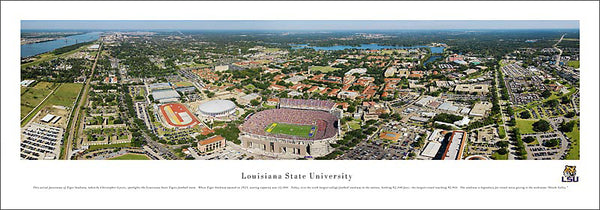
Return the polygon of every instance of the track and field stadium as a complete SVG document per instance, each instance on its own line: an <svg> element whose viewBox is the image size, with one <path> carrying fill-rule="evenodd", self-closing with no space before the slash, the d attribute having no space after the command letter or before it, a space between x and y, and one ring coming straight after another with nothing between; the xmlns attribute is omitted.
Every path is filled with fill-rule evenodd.
<svg viewBox="0 0 600 210"><path fill-rule="evenodd" d="M159 107L163 121L167 124L172 127L192 127L196 125L200 124L197 118L189 111L185 105L177 103L170 103L168 104L164 104Z"/></svg>
<svg viewBox="0 0 600 210"><path fill-rule="evenodd" d="M240 127L241 134L240 138L243 147L263 150L272 153L280 153L291 154L299 156L322 156L328 154L331 150L329 143L336 142L339 131L338 125L340 121L330 112L314 110L281 108L262 111L247 117L245 122Z"/></svg>

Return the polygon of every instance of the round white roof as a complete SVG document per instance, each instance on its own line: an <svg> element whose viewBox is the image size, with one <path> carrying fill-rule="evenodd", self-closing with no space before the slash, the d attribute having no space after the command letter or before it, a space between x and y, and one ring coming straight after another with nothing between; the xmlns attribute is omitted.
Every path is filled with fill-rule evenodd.
<svg viewBox="0 0 600 210"><path fill-rule="evenodd" d="M231 101L227 100L213 100L204 103L198 106L198 110L201 112L206 113L213 113L215 114L230 111L236 108L236 104Z"/></svg>

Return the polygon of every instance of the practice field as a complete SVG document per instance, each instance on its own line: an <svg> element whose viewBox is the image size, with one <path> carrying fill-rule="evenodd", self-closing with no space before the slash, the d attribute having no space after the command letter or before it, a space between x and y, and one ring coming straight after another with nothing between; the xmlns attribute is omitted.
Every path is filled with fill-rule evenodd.
<svg viewBox="0 0 600 210"><path fill-rule="evenodd" d="M169 125L179 127L183 127L196 125L201 123L197 119L183 104L175 103L171 103L169 104L161 105L160 110L163 117Z"/></svg>
<svg viewBox="0 0 600 210"><path fill-rule="evenodd" d="M283 134L295 136L306 137L313 137L317 130L317 126L313 125L297 125L293 124L277 123L273 123L268 126L264 129L267 133L278 134Z"/></svg>
<svg viewBox="0 0 600 210"><path fill-rule="evenodd" d="M176 82L173 84L177 87L187 87L194 86L193 83L189 82L181 81L183 82Z"/></svg>
<svg viewBox="0 0 600 210"><path fill-rule="evenodd" d="M311 65L310 70L315 72L317 71L325 73L335 71L340 69L341 68L337 68L328 66L312 66Z"/></svg>
<svg viewBox="0 0 600 210"><path fill-rule="evenodd" d="M148 156L139 154L134 154L128 153L123 155L111 158L108 160L150 160L150 158Z"/></svg>

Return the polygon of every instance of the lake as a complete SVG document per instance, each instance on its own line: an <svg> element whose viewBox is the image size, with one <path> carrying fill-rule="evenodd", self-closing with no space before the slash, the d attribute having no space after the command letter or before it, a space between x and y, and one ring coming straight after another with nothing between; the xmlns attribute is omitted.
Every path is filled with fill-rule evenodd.
<svg viewBox="0 0 600 210"><path fill-rule="evenodd" d="M432 62L438 59L442 58L442 56L432 56L426 61L425 61L423 65L426 65L430 62Z"/></svg>
<svg viewBox="0 0 600 210"><path fill-rule="evenodd" d="M311 46L307 44L299 44L297 45L293 45L292 48L293 49L311 48L317 50L323 50L327 51L332 50L343 50L350 49L371 50L394 49L408 49L427 48L431 49L432 53L443 53L444 47L439 47L423 46L425 45L419 46L393 46L389 45L367 44L361 44L360 46L338 45L334 46L324 47Z"/></svg>
<svg viewBox="0 0 600 210"><path fill-rule="evenodd" d="M70 36L51 41L46 42L36 43L21 45L21 58L28 57L44 53L63 47L73 45L78 43L87 42L99 39L101 32L92 32L84 34Z"/></svg>

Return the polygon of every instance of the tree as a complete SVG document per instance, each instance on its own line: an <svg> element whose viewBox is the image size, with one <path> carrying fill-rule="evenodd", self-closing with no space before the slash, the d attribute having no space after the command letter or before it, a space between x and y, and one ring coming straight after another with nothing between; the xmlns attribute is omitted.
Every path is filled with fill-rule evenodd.
<svg viewBox="0 0 600 210"><path fill-rule="evenodd" d="M552 100L550 100L544 103L546 104L544 105L554 108L558 107L559 103L558 100L554 99Z"/></svg>
<svg viewBox="0 0 600 210"><path fill-rule="evenodd" d="M546 90L542 92L541 95L542 97L547 98L551 96L553 94L548 90Z"/></svg>
<svg viewBox="0 0 600 210"><path fill-rule="evenodd" d="M529 137L525 137L523 140L523 142L527 143L531 143L535 141L535 138L531 136L527 136Z"/></svg>
<svg viewBox="0 0 600 210"><path fill-rule="evenodd" d="M252 106L256 106L260 104L260 102L259 101L254 99L255 100L251 100L250 102Z"/></svg>
<svg viewBox="0 0 600 210"><path fill-rule="evenodd" d="M563 104L567 104L571 102L571 101L569 97L570 96L564 96L562 97L561 98L561 103Z"/></svg>
<svg viewBox="0 0 600 210"><path fill-rule="evenodd" d="M539 132L544 132L549 130L550 128L550 123L544 120L540 120L532 124L533 128L534 131Z"/></svg>
<svg viewBox="0 0 600 210"><path fill-rule="evenodd" d="M348 107L347 110L348 113L354 113L356 111L356 107L352 105Z"/></svg>
<svg viewBox="0 0 600 210"><path fill-rule="evenodd" d="M575 112L568 112L569 113L565 114L565 117L570 118L572 118L576 115Z"/></svg>
<svg viewBox="0 0 600 210"><path fill-rule="evenodd" d="M520 113L520 118L524 119L528 119L532 116L531 115L528 111L524 111Z"/></svg>
<svg viewBox="0 0 600 210"><path fill-rule="evenodd" d="M559 130L566 133L568 132L572 132L576 122L574 121L568 121L570 122L565 122L561 123L560 127L559 125Z"/></svg>
<svg viewBox="0 0 600 210"><path fill-rule="evenodd" d="M461 116L445 113L441 113L437 115L433 118L433 121L439 121L448 123L452 123L460 120L464 118Z"/></svg>
<svg viewBox="0 0 600 210"><path fill-rule="evenodd" d="M500 141L496 143L496 146L504 148L504 147L508 147L509 144L508 141Z"/></svg>
<svg viewBox="0 0 600 210"><path fill-rule="evenodd" d="M505 148L499 148L501 149L497 150L498 154L503 155L507 154L508 152L509 151Z"/></svg>
<svg viewBox="0 0 600 210"><path fill-rule="evenodd" d="M559 141L558 139L550 139L552 140L548 140L543 142L543 146L548 147L553 147L558 146L560 142Z"/></svg>

